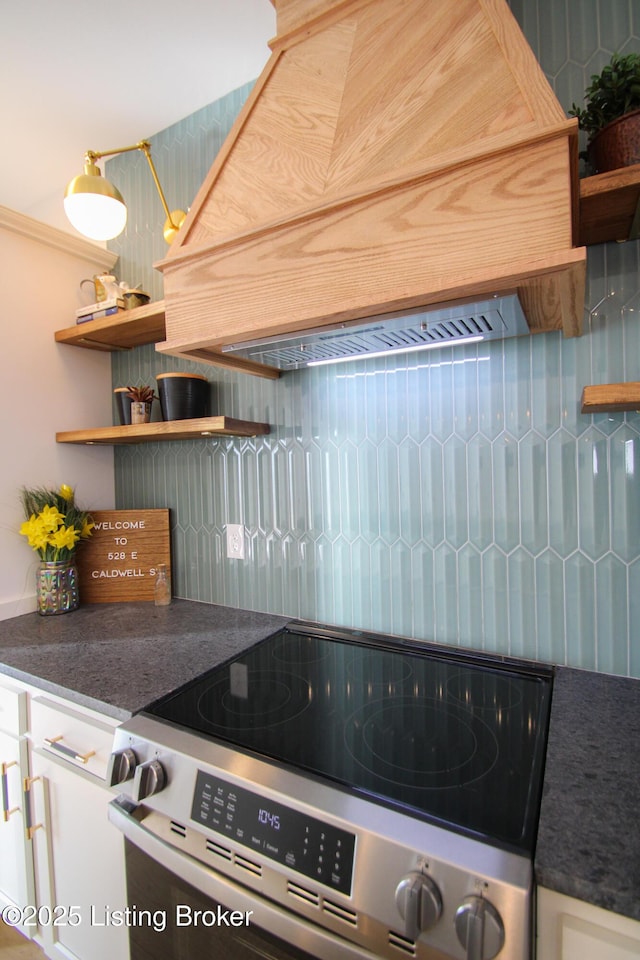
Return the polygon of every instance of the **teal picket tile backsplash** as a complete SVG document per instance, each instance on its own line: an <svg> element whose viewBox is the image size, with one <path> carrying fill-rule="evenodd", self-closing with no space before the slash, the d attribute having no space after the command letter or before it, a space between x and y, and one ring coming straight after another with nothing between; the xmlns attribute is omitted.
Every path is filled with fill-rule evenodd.
<svg viewBox="0 0 640 960"><path fill-rule="evenodd" d="M270 423L269 436L244 439L207 439L116 448L117 506L171 508L174 592L183 597L640 676L640 414L580 414L581 389L588 383L640 380L640 243L595 246L589 249L584 337L570 341L553 333L396 358L382 358L291 373L273 382L157 354L152 346L113 355L113 386L150 382L159 371L188 370L205 374L211 382L212 412ZM590 75L617 49L640 49L628 0L512 0L511 6L565 108L580 100ZM250 84L151 138L154 156L170 207L190 205L248 92ZM149 265L166 255L161 233L163 216L143 159L127 155L109 161L109 172L131 204L128 231L112 245L120 255L118 275L162 297L161 275ZM247 533L245 561L226 559L225 524L244 523Z"/></svg>

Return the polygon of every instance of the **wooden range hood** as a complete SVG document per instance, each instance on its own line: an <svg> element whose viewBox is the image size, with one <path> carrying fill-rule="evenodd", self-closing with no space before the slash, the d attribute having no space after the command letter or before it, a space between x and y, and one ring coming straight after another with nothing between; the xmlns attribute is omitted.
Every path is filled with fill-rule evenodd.
<svg viewBox="0 0 640 960"><path fill-rule="evenodd" d="M221 354L223 345L441 303L517 292L531 332L562 329L567 337L581 334L586 252L573 246L578 226L577 121L567 119L504 0L276 0L278 29L271 56L197 196L179 236L159 268L164 274L167 338L160 351L276 377L277 371Z"/></svg>

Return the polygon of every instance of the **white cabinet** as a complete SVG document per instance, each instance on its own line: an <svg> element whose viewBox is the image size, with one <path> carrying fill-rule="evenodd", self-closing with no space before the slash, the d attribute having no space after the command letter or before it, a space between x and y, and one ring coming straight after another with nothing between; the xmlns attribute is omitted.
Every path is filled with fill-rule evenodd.
<svg viewBox="0 0 640 960"><path fill-rule="evenodd" d="M107 805L113 794L106 786L104 778L116 724L92 712L42 696L33 698L31 704L32 777L31 806L34 823L41 824L33 838L38 904L59 909L60 924L41 924L41 939L47 955L52 958L87 960L126 960L129 952L127 928L108 924L110 911L122 910L127 904L122 834L107 821Z"/></svg>
<svg viewBox="0 0 640 960"><path fill-rule="evenodd" d="M537 960L637 960L640 956L640 922L604 910L600 908L543 888L539 888L537 912Z"/></svg>
<svg viewBox="0 0 640 960"><path fill-rule="evenodd" d="M24 921L16 925L25 935L36 940L51 960L127 960L129 953L127 928L108 924L110 911L122 910L127 904L122 834L108 822L107 805L114 794L104 781L117 721L54 696L45 695L33 687L0 675L0 909L9 906L18 909Z"/></svg>
<svg viewBox="0 0 640 960"><path fill-rule="evenodd" d="M34 903L34 885L31 843L27 837L23 785L24 778L29 776L28 747L25 736L27 721L27 694L2 679L0 683L0 908L13 907L17 908L19 916L24 917L24 908ZM23 923L17 923L18 928L28 935Z"/></svg>

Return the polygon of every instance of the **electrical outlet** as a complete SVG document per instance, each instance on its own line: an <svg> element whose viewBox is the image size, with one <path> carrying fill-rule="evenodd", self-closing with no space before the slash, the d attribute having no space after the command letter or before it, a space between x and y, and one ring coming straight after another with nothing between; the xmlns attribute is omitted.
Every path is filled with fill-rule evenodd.
<svg viewBox="0 0 640 960"><path fill-rule="evenodd" d="M226 546L227 558L238 559L245 559L245 530L243 524L226 524Z"/></svg>

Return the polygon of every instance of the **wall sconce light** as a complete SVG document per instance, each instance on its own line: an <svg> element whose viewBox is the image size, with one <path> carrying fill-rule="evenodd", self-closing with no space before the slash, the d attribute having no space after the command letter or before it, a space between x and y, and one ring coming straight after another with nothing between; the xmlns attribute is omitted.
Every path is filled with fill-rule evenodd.
<svg viewBox="0 0 640 960"><path fill-rule="evenodd" d="M88 151L85 155L84 172L70 181L65 190L64 201L65 212L72 225L83 235L95 240L107 240L118 236L126 225L127 209L121 194L116 187L103 177L96 163L98 159L136 150L144 151L167 218L163 230L164 239L168 244L172 243L186 217L186 213L180 210L169 211L151 156L151 143L144 140L132 146L103 152Z"/></svg>

